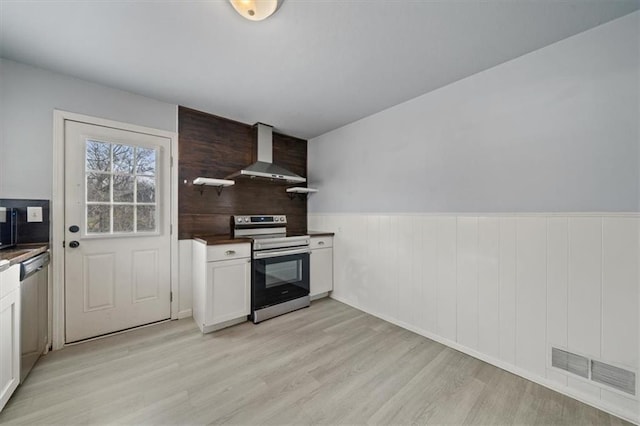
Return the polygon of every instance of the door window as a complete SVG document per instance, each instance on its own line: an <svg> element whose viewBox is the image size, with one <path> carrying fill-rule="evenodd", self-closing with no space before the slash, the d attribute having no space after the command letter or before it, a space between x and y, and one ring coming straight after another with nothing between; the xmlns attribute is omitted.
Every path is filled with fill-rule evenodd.
<svg viewBox="0 0 640 426"><path fill-rule="evenodd" d="M147 148L87 139L86 144L85 195L85 231L86 235L125 234L147 234L157 232L157 218L158 210L156 165L158 157L157 150Z"/></svg>
<svg viewBox="0 0 640 426"><path fill-rule="evenodd" d="M302 260L298 259L283 261L279 261L271 263L267 262L265 265L265 284L266 288L274 287L285 284L296 283L302 281Z"/></svg>

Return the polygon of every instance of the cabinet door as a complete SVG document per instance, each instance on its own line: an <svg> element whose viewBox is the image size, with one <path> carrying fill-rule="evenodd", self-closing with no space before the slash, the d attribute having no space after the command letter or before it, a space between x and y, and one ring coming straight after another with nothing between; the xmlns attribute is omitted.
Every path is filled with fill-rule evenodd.
<svg viewBox="0 0 640 426"><path fill-rule="evenodd" d="M20 347L19 343L20 333L19 327L20 309L20 304L19 289L15 289L0 300L0 411L3 408L19 384L20 376Z"/></svg>
<svg viewBox="0 0 640 426"><path fill-rule="evenodd" d="M206 324L211 325L239 318L250 314L250 259L245 258L236 260L213 262L207 263L207 303Z"/></svg>
<svg viewBox="0 0 640 426"><path fill-rule="evenodd" d="M332 291L333 287L333 248L325 248L312 250L310 265L310 296L314 296L326 292Z"/></svg>

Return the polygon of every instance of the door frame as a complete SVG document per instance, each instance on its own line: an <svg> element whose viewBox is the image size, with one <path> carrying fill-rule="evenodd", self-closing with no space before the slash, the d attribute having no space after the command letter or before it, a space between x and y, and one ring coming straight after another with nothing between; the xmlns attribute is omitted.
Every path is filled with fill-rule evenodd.
<svg viewBox="0 0 640 426"><path fill-rule="evenodd" d="M52 333L51 342L53 350L61 349L65 344L65 289L64 285L65 273L65 251L63 247L63 243L65 236L65 173L65 121L72 121L146 134L170 139L170 262L171 320L179 318L179 306L178 243L177 233L178 213L178 173L177 169L178 155L178 133L75 113L53 109L53 167L51 217L51 231L52 237L50 248L52 253L51 274Z"/></svg>

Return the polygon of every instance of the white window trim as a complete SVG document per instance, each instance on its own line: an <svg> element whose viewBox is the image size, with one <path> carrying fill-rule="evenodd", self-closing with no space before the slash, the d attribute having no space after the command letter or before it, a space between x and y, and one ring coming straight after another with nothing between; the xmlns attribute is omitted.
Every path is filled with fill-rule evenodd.
<svg viewBox="0 0 640 426"><path fill-rule="evenodd" d="M171 290L173 297L171 304L171 319L178 319L179 301L177 224L178 220L178 171L176 166L178 158L178 133L156 129L54 109L53 114L53 169L51 215L51 233L52 237L51 244L52 259L50 279L52 316L52 320L50 340L53 350L61 349L65 345L64 280L65 251L63 247L65 232L64 228L65 224L64 216L65 208L64 180L65 142L64 125L67 120L108 127L163 137L170 139L171 148L170 175L170 227L172 231L170 236L171 278Z"/></svg>

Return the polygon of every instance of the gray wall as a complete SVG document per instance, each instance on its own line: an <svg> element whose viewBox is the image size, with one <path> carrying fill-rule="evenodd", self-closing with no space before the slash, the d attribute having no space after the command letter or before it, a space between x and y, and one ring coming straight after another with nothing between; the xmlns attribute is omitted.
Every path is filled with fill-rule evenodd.
<svg viewBox="0 0 640 426"><path fill-rule="evenodd" d="M176 131L177 106L163 102L11 61L0 59L0 198L27 198L50 199L52 191L52 164L53 110L58 109L165 130Z"/></svg>
<svg viewBox="0 0 640 426"><path fill-rule="evenodd" d="M321 190L309 200L309 212L496 212L639 211L639 173L640 11L629 15L470 77L313 139L309 143L309 184Z"/></svg>

